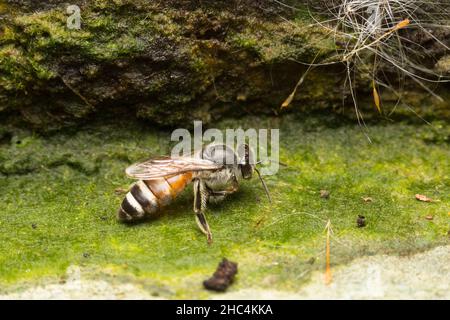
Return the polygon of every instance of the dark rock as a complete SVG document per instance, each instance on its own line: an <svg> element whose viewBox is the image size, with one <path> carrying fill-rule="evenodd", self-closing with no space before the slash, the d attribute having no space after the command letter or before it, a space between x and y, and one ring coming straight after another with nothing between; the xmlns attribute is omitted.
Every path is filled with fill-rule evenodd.
<svg viewBox="0 0 450 320"><path fill-rule="evenodd" d="M209 290L217 291L221 292L226 290L233 281L236 274L238 270L237 268L237 264L228 260L224 258L211 278L203 282L204 287Z"/></svg>
<svg viewBox="0 0 450 320"><path fill-rule="evenodd" d="M366 218L364 216L360 215L359 214L356 223L357 221L357 227L360 228L365 227L366 225Z"/></svg>

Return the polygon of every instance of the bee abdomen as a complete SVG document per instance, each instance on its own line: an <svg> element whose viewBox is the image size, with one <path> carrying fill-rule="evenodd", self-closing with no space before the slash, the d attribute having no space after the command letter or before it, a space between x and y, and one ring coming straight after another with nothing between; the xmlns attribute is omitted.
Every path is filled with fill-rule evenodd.
<svg viewBox="0 0 450 320"><path fill-rule="evenodd" d="M147 215L151 214L155 212L159 209L158 199L155 195L143 181L139 181L135 183L122 202L121 206L118 213L118 219L122 221L129 221L138 220L143 218Z"/></svg>
<svg viewBox="0 0 450 320"><path fill-rule="evenodd" d="M157 202L160 207L168 205L173 199L176 195L167 180L163 178L160 179L150 180L143 181L148 188L153 193L157 200Z"/></svg>
<svg viewBox="0 0 450 320"><path fill-rule="evenodd" d="M141 219L154 213L164 206L168 205L186 186L192 179L192 173L187 173L171 177L152 180L138 181L127 194L121 205L118 214L118 219L122 221L133 221Z"/></svg>

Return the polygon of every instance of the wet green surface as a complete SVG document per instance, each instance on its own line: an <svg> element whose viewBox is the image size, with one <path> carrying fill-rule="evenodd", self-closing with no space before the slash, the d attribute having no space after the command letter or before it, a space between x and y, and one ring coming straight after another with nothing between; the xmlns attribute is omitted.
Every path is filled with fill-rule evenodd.
<svg viewBox="0 0 450 320"><path fill-rule="evenodd" d="M287 117L282 120L274 118L256 121L248 118L216 124L221 128L233 127L280 128L281 159L288 167L281 167L278 174L266 178L274 202L269 204L257 179L244 183L240 192L220 204L211 206L207 216L214 235L214 245L207 246L205 239L196 226L192 213L192 197L190 188L158 218L132 227L118 223L115 214L123 196L115 195L116 188L126 188L133 182L125 177L124 170L131 163L153 155L167 154L170 149L170 132L158 131L142 124L92 124L79 129L76 133L61 133L45 137L4 126L0 130L0 261L0 281L4 292L38 282L57 282L64 278L68 266L80 265L89 277L136 283L153 293L165 297L206 297L210 294L202 289L201 281L212 274L221 258L226 257L239 263L239 275L232 290L248 287L295 290L308 280L311 271L324 269L325 223L330 218L334 232L332 243L332 265L344 263L356 257L378 253L405 254L448 243L450 200L450 156L448 124L416 125L401 123L372 125L367 128L372 145L356 124L339 124L336 119L310 117L308 121ZM418 202L414 194L423 194L437 201L430 203ZM357 215L366 216L367 227L356 228ZM319 197L322 188L330 192L329 200ZM365 202L361 197L371 197L373 202Z"/></svg>

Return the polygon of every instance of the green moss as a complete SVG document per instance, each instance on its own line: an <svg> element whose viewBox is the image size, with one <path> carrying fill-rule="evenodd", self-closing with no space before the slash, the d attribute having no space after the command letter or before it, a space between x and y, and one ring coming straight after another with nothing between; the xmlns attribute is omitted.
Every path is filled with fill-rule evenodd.
<svg viewBox="0 0 450 320"><path fill-rule="evenodd" d="M186 2L112 1L90 1L81 7L81 30L69 30L66 24L67 16L65 4L40 4L34 1L25 0L23 6L11 6L12 13L7 15L0 36L0 110L15 121L23 120L34 127L46 131L76 124L95 113L105 112L143 118L163 126L177 126L189 123L194 119L201 119L205 122L227 115L241 116L251 110L255 113L274 114L306 70L304 63L326 60L335 54L335 37L326 30L311 26L312 22L304 7L304 1L289 1L288 5L300 8L296 12L275 2L263 10L251 0L237 1L234 6L227 2L207 2L193 6ZM343 65L329 65L312 70L297 93L289 111L322 110L339 112L345 108L350 117L355 115L350 99L343 99L343 95L349 97L349 93L344 87L345 70ZM435 101L422 91L410 89L404 94L406 107L397 106L397 97L389 96L389 90L380 90L383 109L388 113L395 108L395 115L415 117L415 112L427 120L448 117L449 113L447 94L442 87L443 102ZM361 110L371 116L378 117L373 101L370 85L372 79L364 75L354 81Z"/></svg>
<svg viewBox="0 0 450 320"><path fill-rule="evenodd" d="M0 86L8 91L26 91L27 86L33 81L40 83L46 80L50 80L54 77L54 73L38 62L42 58L38 55L32 56L27 56L22 50L11 45L0 47L0 70L2 74L0 78Z"/></svg>
<svg viewBox="0 0 450 320"><path fill-rule="evenodd" d="M248 27L238 33L231 35L229 41L235 46L257 54L261 61L265 63L278 63L291 60L298 60L302 62L312 60L319 53L318 57L330 54L335 48L334 41L329 37L325 35L324 31L317 28L308 26L311 21L298 20L294 23L290 21L279 23L260 22L256 20L248 24Z"/></svg>
<svg viewBox="0 0 450 320"><path fill-rule="evenodd" d="M220 114L227 109L220 104L233 102L241 96L261 106L260 101L275 106L288 95L297 78L297 73L281 71L290 59L311 60L319 50L315 43L307 44L317 31L305 28L306 20L295 24L259 14L245 15L246 6L242 11L220 10L213 5L194 9L180 9L171 5L163 6L143 1L98 1L82 6L82 30L69 30L66 25L67 15L62 5L13 15L0 36L0 59L4 61L0 95L5 104L1 109L19 111L24 119L39 128L52 129L72 124L98 110L125 105L121 113L130 112L159 124L172 125L189 122L196 116L208 122L212 108ZM287 67L292 72L292 65Z"/></svg>
<svg viewBox="0 0 450 320"><path fill-rule="evenodd" d="M166 297L209 297L201 287L201 281L212 273L220 259L225 256L239 263L239 278L231 290L249 287L257 287L296 290L308 279L311 271L324 268L325 223L330 218L335 232L332 240L332 262L334 266L360 256L378 253L405 254L448 242L450 194L450 152L446 142L429 138L447 134L444 128L403 124L370 125L367 132L374 142L370 145L358 125L336 126L341 120L318 118L307 120L289 118L256 120L245 118L216 124L221 128L241 126L280 128L281 160L288 167L281 167L278 174L266 178L274 200L272 205L268 204L257 178L243 183L240 192L220 204L210 206L208 217L214 236L214 245L207 246L204 236L198 231L192 215L192 189L188 190L156 219L132 227L118 223L114 216L123 196L115 195L115 188L127 188L132 181L125 177L124 170L130 163L154 155L167 154L170 149L170 132L159 132L137 123L88 125L75 133L57 134L46 138L6 127L0 129L0 200L2 207L0 214L0 281L3 291L44 278L54 282L64 275L68 266L76 264L91 270L88 276L120 279L146 285ZM415 193L424 194L439 201L428 203L416 201ZM359 214L366 216L367 227L356 228L356 219ZM328 200L319 197L320 189L330 190L331 194ZM364 202L361 197L371 197L373 202ZM431 214L434 220L424 219Z"/></svg>
<svg viewBox="0 0 450 320"><path fill-rule="evenodd" d="M87 11L83 20L83 24L81 30L72 30L67 28L66 23L67 17L62 10L51 10L28 15L20 16L13 21L17 26L21 27L20 36L24 41L33 41L30 45L33 49L54 56L64 52L71 52L74 54L80 54L86 58L91 58L99 60L113 60L128 55L142 52L143 47L136 35L140 32L142 27L133 20L136 17L129 17L126 19L121 19L117 15L109 14L100 15L95 12Z"/></svg>

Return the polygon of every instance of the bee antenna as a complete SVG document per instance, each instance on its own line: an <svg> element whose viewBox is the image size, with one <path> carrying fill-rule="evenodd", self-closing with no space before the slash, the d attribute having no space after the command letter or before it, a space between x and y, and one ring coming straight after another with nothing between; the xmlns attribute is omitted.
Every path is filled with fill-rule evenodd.
<svg viewBox="0 0 450 320"><path fill-rule="evenodd" d="M270 203L272 203L272 200L267 186L260 173L258 169L255 168L254 170L256 171L260 180L262 184L266 194Z"/></svg>

